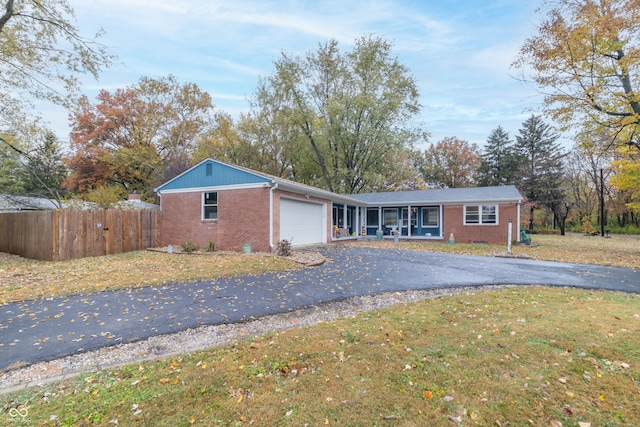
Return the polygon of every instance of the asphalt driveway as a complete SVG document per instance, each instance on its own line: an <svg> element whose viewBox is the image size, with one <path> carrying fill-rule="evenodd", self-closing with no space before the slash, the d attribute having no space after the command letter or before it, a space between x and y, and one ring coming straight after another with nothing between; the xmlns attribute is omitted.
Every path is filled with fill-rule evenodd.
<svg viewBox="0 0 640 427"><path fill-rule="evenodd" d="M324 265L299 271L240 277L93 294L20 303L0 305L0 370L19 364L32 364L120 343L142 340L154 335L171 333L198 326L238 322L358 296L400 291L465 286L512 284L531 284L565 286L640 293L640 272L629 269L504 258L465 256L396 250L329 245L319 249L330 261Z"/></svg>

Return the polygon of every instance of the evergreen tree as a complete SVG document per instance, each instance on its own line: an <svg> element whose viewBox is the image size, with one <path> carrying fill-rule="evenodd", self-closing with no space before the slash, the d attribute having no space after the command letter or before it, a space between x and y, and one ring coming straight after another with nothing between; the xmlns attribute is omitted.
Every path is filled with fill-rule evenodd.
<svg viewBox="0 0 640 427"><path fill-rule="evenodd" d="M513 184L518 165L514 152L513 143L508 134L500 125L491 132L481 155L481 164L478 173L479 173L478 184L482 186L489 186L508 185Z"/></svg>
<svg viewBox="0 0 640 427"><path fill-rule="evenodd" d="M12 195L23 194L24 190L24 183L19 177L23 171L23 166L20 162L20 157L18 153L10 148L9 145L0 144L0 194L8 194Z"/></svg>
<svg viewBox="0 0 640 427"><path fill-rule="evenodd" d="M63 156L60 144L56 136L51 132L47 132L42 140L28 156L23 172L24 193L30 195L44 197L59 200L62 192L62 184L67 175L67 171L63 163Z"/></svg>
<svg viewBox="0 0 640 427"><path fill-rule="evenodd" d="M561 232L564 236L564 224L569 212L570 207L565 201L565 194L562 188L563 168L563 159L565 155L562 151L560 145L557 141L559 136L550 125L543 122L541 116L533 115L523 123L516 138L515 151L519 166L516 176L516 184L529 201L549 208L552 212L557 223L560 227ZM532 209L529 228L532 228L533 208Z"/></svg>

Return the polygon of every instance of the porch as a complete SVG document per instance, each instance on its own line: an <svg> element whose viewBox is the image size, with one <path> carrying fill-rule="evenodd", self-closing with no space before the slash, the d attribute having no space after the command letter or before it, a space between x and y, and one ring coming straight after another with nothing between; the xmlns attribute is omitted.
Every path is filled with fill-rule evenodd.
<svg viewBox="0 0 640 427"><path fill-rule="evenodd" d="M380 230L384 238L393 238L396 231L401 239L412 239L439 240L443 239L443 205L417 206L359 206L337 203L333 203L332 216L332 240L344 240L368 237L375 238Z"/></svg>

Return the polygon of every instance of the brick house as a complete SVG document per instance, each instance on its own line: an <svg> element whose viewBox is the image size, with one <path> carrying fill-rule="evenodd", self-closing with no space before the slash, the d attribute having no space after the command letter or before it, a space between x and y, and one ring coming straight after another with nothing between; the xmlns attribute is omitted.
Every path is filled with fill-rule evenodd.
<svg viewBox="0 0 640 427"><path fill-rule="evenodd" d="M269 252L282 239L291 240L293 245L312 244L367 237L393 238L395 231L400 239L446 241L452 233L458 242L506 243L508 238L508 223L512 220L512 234L514 241L519 237L521 195L514 186L408 191L342 195L211 159L206 159L180 175L156 188L161 201L162 221L161 241L163 245L191 242L202 247L213 241L220 250L240 250L242 244L251 244L254 251Z"/></svg>

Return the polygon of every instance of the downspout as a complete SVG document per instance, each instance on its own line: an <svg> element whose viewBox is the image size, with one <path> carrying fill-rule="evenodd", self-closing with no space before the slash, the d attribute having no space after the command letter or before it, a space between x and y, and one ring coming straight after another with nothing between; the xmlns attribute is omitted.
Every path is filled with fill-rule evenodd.
<svg viewBox="0 0 640 427"><path fill-rule="evenodd" d="M274 190L278 188L278 183L272 180L269 195L269 244L272 251L274 247L273 235L274 231L274 215L273 194Z"/></svg>

